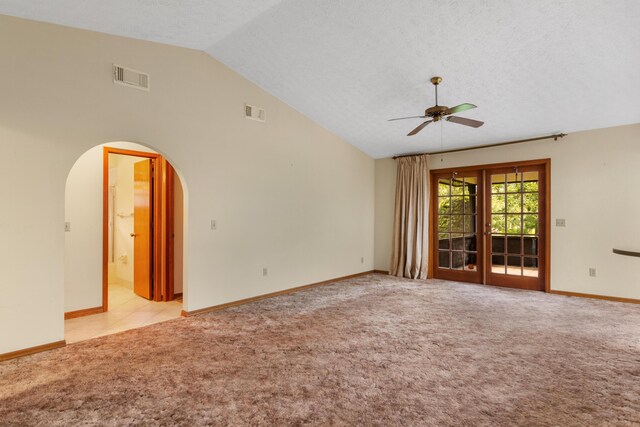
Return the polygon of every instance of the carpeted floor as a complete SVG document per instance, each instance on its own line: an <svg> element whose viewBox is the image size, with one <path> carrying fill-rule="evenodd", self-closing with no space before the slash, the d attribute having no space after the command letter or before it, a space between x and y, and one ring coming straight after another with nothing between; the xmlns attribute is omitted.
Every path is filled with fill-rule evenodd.
<svg viewBox="0 0 640 427"><path fill-rule="evenodd" d="M640 423L640 306L457 283L401 280L380 275L370 275L344 282L187 319L180 319L70 345L64 348L0 364L0 425L287 425L570 425L627 425Z"/></svg>

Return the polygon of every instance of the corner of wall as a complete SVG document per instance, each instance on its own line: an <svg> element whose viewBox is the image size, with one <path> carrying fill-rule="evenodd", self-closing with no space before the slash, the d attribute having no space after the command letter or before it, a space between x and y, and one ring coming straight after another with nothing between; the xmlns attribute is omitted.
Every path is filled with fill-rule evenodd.
<svg viewBox="0 0 640 427"><path fill-rule="evenodd" d="M394 205L395 201L396 171L396 162L391 158L379 159L375 161L375 203L374 220L375 224L374 239L374 249L375 253L374 262L374 266L375 270L389 271L390 266Z"/></svg>

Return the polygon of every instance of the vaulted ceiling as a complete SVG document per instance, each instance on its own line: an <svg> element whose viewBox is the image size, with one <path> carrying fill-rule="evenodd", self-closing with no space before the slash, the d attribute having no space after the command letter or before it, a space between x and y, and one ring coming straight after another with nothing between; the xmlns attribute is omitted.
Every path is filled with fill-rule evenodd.
<svg viewBox="0 0 640 427"><path fill-rule="evenodd" d="M0 13L69 26L203 50L355 146L376 158L406 153L468 147L559 132L571 132L640 122L640 0L477 0L341 0L108 0L0 0ZM449 122L433 124L414 137L405 136L420 120L388 122L389 118L418 115L435 102L429 79L437 74L445 78L439 90L439 104L453 106L467 101L479 107L458 115L487 122L478 130Z"/></svg>

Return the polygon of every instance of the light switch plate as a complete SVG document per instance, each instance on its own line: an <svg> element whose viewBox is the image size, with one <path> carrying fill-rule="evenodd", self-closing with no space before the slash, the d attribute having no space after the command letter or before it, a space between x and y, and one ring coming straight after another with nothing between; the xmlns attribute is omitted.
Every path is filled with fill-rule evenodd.
<svg viewBox="0 0 640 427"><path fill-rule="evenodd" d="M65 222L65 232L70 232L71 230L71 223L69 222Z"/></svg>

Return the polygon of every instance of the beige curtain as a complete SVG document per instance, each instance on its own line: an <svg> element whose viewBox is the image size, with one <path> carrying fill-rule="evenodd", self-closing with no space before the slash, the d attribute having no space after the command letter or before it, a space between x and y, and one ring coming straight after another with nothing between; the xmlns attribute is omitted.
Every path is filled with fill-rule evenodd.
<svg viewBox="0 0 640 427"><path fill-rule="evenodd" d="M403 157L397 159L397 172L392 254L390 274L395 276L416 279L425 279L427 275L428 231L428 158L426 154L417 156Z"/></svg>

